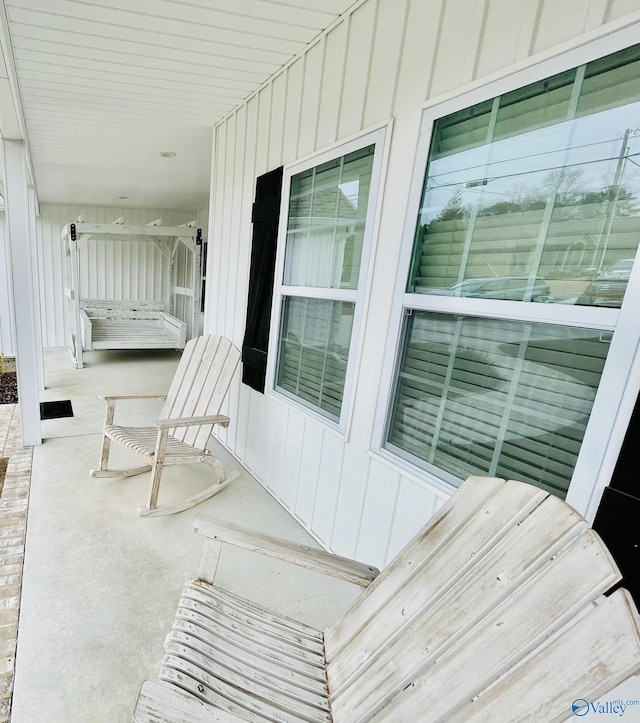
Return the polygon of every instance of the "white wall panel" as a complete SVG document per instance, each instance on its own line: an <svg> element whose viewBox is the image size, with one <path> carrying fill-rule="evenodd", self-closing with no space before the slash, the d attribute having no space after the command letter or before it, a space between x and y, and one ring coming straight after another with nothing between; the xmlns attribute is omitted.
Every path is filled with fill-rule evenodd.
<svg viewBox="0 0 640 723"><path fill-rule="evenodd" d="M302 157L314 151L316 147L316 142L318 125L319 105L322 83L323 69L325 60L326 38L323 38L320 42L316 43L304 57L305 68L303 82L299 132L298 133L298 156Z"/></svg>
<svg viewBox="0 0 640 723"><path fill-rule="evenodd" d="M344 452L338 499L336 508L333 534L331 540L331 547L336 550L341 550L340 554L350 557L355 557L363 509L365 505L370 458L353 445L346 445Z"/></svg>
<svg viewBox="0 0 640 723"><path fill-rule="evenodd" d="M235 280L235 287L228 296L226 319L227 336L232 337L236 331L237 323L237 317L245 313L247 284L244 273L239 277L240 268L245 268L250 260L250 240L245 232L251 229L250 218L246 219L243 214L244 206L245 173L244 162L245 157L244 152L246 142L247 122L246 105L236 115L236 139L233 162L234 166L233 186L234 190L231 200L231 213L232 221L231 232L234 238L243 239L231 253L239 257L239 263L231 257L228 271Z"/></svg>
<svg viewBox="0 0 640 723"><path fill-rule="evenodd" d="M532 51L537 52L570 39L577 32L583 32L587 27L587 21L591 10L594 6L599 9L601 2L585 2L581 0L565 0L560 3L549 0L542 0L535 37L535 41L532 46Z"/></svg>
<svg viewBox="0 0 640 723"><path fill-rule="evenodd" d="M477 55L479 51L487 4L487 0L479 0L470 4L464 0L447 0L438 42L438 52L430 92L431 97L439 95L468 83L474 78ZM510 28L504 26L504 32L511 32Z"/></svg>
<svg viewBox="0 0 640 723"><path fill-rule="evenodd" d="M637 0L610 0L609 7L605 20L610 21L638 11L638 5Z"/></svg>
<svg viewBox="0 0 640 723"><path fill-rule="evenodd" d="M298 157L297 153L302 103L302 89L304 73L304 63L298 62L286 69L287 81L287 92L285 100L285 108L282 153L282 161L286 163L294 161Z"/></svg>
<svg viewBox="0 0 640 723"><path fill-rule="evenodd" d="M268 168L275 168L282 164L283 135L284 131L284 121L286 110L287 82L287 73L282 73L275 79L271 85L269 132L270 142L267 147L268 153L267 164Z"/></svg>
<svg viewBox="0 0 640 723"><path fill-rule="evenodd" d="M9 249L6 243L5 226L5 215L3 211L0 215L0 354L7 356L14 356L15 352L12 323L11 321L12 317L11 302L9 291L9 270L8 266L9 260Z"/></svg>
<svg viewBox="0 0 640 723"><path fill-rule="evenodd" d="M230 398L230 405L232 401L237 402L237 414L238 424L235 425L235 445L233 448L241 459L245 462L251 471L254 471L251 465L251 453L247 459L247 449L251 447L248 438L249 434L255 434L260 431L256 429L256 425L248 425L242 420L252 419L251 412L252 402L255 410L255 404L261 403L259 399L254 400L256 396L251 393L251 389L245 385L241 385L237 375L233 385L238 389L238 393L233 400ZM235 412L234 408L230 406L230 409ZM233 418L235 414L229 415Z"/></svg>
<svg viewBox="0 0 640 723"><path fill-rule="evenodd" d="M321 427L315 424L305 424L297 493L294 510L297 517L309 528L312 524L318 486L318 480L323 449L323 439L324 433Z"/></svg>
<svg viewBox="0 0 640 723"><path fill-rule="evenodd" d="M288 441L288 407L276 401L272 406L272 414L270 415L268 427L271 431L271 446L268 469L268 481L269 489L279 498L281 493L283 481L285 452ZM245 387L253 397L259 396L246 386ZM255 472L260 476L259 471Z"/></svg>
<svg viewBox="0 0 640 723"><path fill-rule="evenodd" d="M363 329L362 354L355 394L352 425L346 438L281 398L261 395L236 382L229 397L229 413L234 420L223 441L322 543L338 552L379 565L385 564L443 502L443 495L418 478L408 478L399 468L376 461L369 453L371 441L403 229L419 129L422 102L509 67L535 53L579 36L603 23L640 10L640 0L476 0L368 0L344 16L338 24L218 126L214 161L215 179L211 199L213 219L208 277L207 329L230 334L238 346L243 338L251 240L251 213L256 177L282 164L292 162L365 130L391 116L394 120L380 221Z"/></svg>
<svg viewBox="0 0 640 723"><path fill-rule="evenodd" d="M397 114L400 108L415 109L426 98L437 54L438 39L445 6L445 0L435 0L429 3L417 2L409 2L407 10L406 29L404 35L403 45L396 85L394 110ZM421 32L415 32L413 28L421 28Z"/></svg>
<svg viewBox="0 0 640 723"><path fill-rule="evenodd" d="M371 0L361 6L344 21L349 23L348 43L346 60L342 82L342 100L338 122L338 138L345 138L357 132L362 128L365 99L369 81L369 72L373 47L373 38L375 31L378 12L378 0Z"/></svg>
<svg viewBox="0 0 640 723"><path fill-rule="evenodd" d="M287 416L287 434L283 460L282 481L280 492L280 499L289 510L294 510L300 481L300 469L306 419L303 415L291 409Z"/></svg>
<svg viewBox="0 0 640 723"><path fill-rule="evenodd" d="M388 563L406 544L420 528L443 504L444 500L432 494L414 481L405 477L401 477L387 548L384 558L383 563Z"/></svg>
<svg viewBox="0 0 640 723"><path fill-rule="evenodd" d="M399 490L400 480L400 474L378 461L372 458L370 465L357 546L355 557L361 560L374 560L387 562L387 547L394 519L395 505Z"/></svg>
<svg viewBox="0 0 640 723"><path fill-rule="evenodd" d="M348 23L341 23L326 39L326 47L320 87L321 91L318 110L317 146L322 147L334 143L337 139L337 123L340 116L340 110L342 102L342 89L348 38Z"/></svg>
<svg viewBox="0 0 640 723"><path fill-rule="evenodd" d="M314 513L311 530L326 546L330 547L334 526L342 474L343 457L345 448L343 440L333 433L325 430L323 436L323 443Z"/></svg>
<svg viewBox="0 0 640 723"><path fill-rule="evenodd" d="M270 405L264 396L249 393L250 417L255 422L247 428L245 457L248 465L254 470L264 470L268 467L270 454L270 436L269 429Z"/></svg>
<svg viewBox="0 0 640 723"><path fill-rule="evenodd" d="M379 3L375 35L373 41L362 124L366 127L391 115L394 104L400 62L407 26L408 0L397 0L393 3L383 1Z"/></svg>
<svg viewBox="0 0 640 723"><path fill-rule="evenodd" d="M483 42L479 50L476 72L478 76L487 75L517 61L528 54L537 16L538 3L531 0L492 0L488 8L484 30ZM509 32L505 33L505 26L510 28ZM526 46L523 53L522 45Z"/></svg>

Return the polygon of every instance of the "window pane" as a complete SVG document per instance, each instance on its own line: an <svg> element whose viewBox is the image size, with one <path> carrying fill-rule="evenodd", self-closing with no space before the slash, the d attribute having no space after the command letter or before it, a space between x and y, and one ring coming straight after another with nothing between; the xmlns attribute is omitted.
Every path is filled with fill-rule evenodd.
<svg viewBox="0 0 640 723"><path fill-rule="evenodd" d="M331 418L338 420L340 416L352 328L354 308L352 303L284 296L277 371L277 387L322 410Z"/></svg>
<svg viewBox="0 0 640 723"><path fill-rule="evenodd" d="M517 479L532 483L564 497L571 478L609 347L607 335L599 331L540 324L469 317L454 317L443 314L414 311L407 319L387 436L387 444L421 466L433 465L462 480L471 474L485 474Z"/></svg>
<svg viewBox="0 0 640 723"><path fill-rule="evenodd" d="M438 120L435 124L417 229L408 291L429 294L620 307L640 238L640 135L637 120L640 109L640 45Z"/></svg>
<svg viewBox="0 0 640 723"><path fill-rule="evenodd" d="M371 180L374 149L372 145L303 172L292 177L286 243L284 285L313 287L357 289Z"/></svg>

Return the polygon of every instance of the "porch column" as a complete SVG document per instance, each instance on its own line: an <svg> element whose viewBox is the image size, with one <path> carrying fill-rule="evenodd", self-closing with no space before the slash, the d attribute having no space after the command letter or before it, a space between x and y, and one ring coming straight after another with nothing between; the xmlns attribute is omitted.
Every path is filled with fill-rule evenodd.
<svg viewBox="0 0 640 723"><path fill-rule="evenodd" d="M42 443L39 408L39 356L42 350L41 337L38 321L40 312L36 307L36 262L31 232L30 208L28 190L28 179L24 140L4 140L6 229L9 252L9 280L15 328L15 348L22 440L23 445L28 446Z"/></svg>

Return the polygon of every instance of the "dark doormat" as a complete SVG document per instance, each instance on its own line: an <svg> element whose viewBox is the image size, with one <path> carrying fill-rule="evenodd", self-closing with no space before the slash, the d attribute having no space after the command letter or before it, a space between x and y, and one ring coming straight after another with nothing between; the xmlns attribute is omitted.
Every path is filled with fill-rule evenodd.
<svg viewBox="0 0 640 723"><path fill-rule="evenodd" d="M62 400L64 401L42 402L40 404L40 414L41 420L44 420L74 416L70 400Z"/></svg>

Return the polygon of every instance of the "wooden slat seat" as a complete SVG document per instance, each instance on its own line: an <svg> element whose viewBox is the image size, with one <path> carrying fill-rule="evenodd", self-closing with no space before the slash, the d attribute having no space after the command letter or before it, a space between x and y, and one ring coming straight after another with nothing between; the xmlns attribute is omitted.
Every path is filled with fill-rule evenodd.
<svg viewBox="0 0 640 723"><path fill-rule="evenodd" d="M155 453L158 431L158 427L122 427L114 425L105 425L103 433L121 446L144 458L152 458ZM168 434L165 445L165 464L185 463L181 458L188 458L201 457L209 452L203 449L198 449L177 439L170 434Z"/></svg>
<svg viewBox="0 0 640 723"><path fill-rule="evenodd" d="M195 529L207 537L198 580L187 583L166 647L158 684L144 683L134 717L137 722L191 720L172 713L197 703L193 721L203 712L222 721L329 721L339 723L426 721L518 721L532 718L559 722L571 717L571 703L578 698L593 700L640 670L640 618L626 590L603 596L621 577L607 549L585 520L564 502L537 488L516 481L471 477L372 583L371 568L355 563L351 571L341 557L334 568L337 577L360 576L367 589L335 623L322 633L214 587L213 582L222 543L238 544L275 557L281 541L282 559L293 561L292 544L271 538L262 550L251 532L243 540L237 526L198 517ZM300 547L298 564L320 570L317 552ZM322 559L322 570L329 571L329 560Z"/></svg>
<svg viewBox="0 0 640 723"><path fill-rule="evenodd" d="M187 584L179 603L173 627L167 638L163 663L159 678L190 692L204 701L230 711L244 708L251 721L251 711L264 711L265 707L272 706L274 714L284 721L330 721L328 694L322 635L289 618L262 610L238 597L201 581Z"/></svg>
<svg viewBox="0 0 640 723"><path fill-rule="evenodd" d="M125 324L106 320L92 320L91 350L98 350L140 348L181 348L184 344L180 337L156 323L140 321Z"/></svg>
<svg viewBox="0 0 640 723"><path fill-rule="evenodd" d="M187 344L166 397L161 413L154 426L133 427L114 424L116 402L120 399L149 398L149 395L103 396L107 404L99 469L90 471L93 477L127 477L151 470L151 480L147 507L137 510L142 516L154 516L182 511L202 502L218 492L237 476L237 472L227 475L221 462L207 450L206 445L214 425L228 426L229 418L219 413L240 360L240 352L229 340L219 336L210 335L191 340ZM216 478L214 483L202 491L173 503L157 506L162 470L165 465L203 462L213 467ZM108 467L110 445L112 441L143 459L146 464L134 468L114 470Z"/></svg>
<svg viewBox="0 0 640 723"><path fill-rule="evenodd" d="M168 348L181 349L185 347L187 332L187 324L164 310L164 305L160 302L81 299L79 317L82 346L85 351L99 350Z"/></svg>

